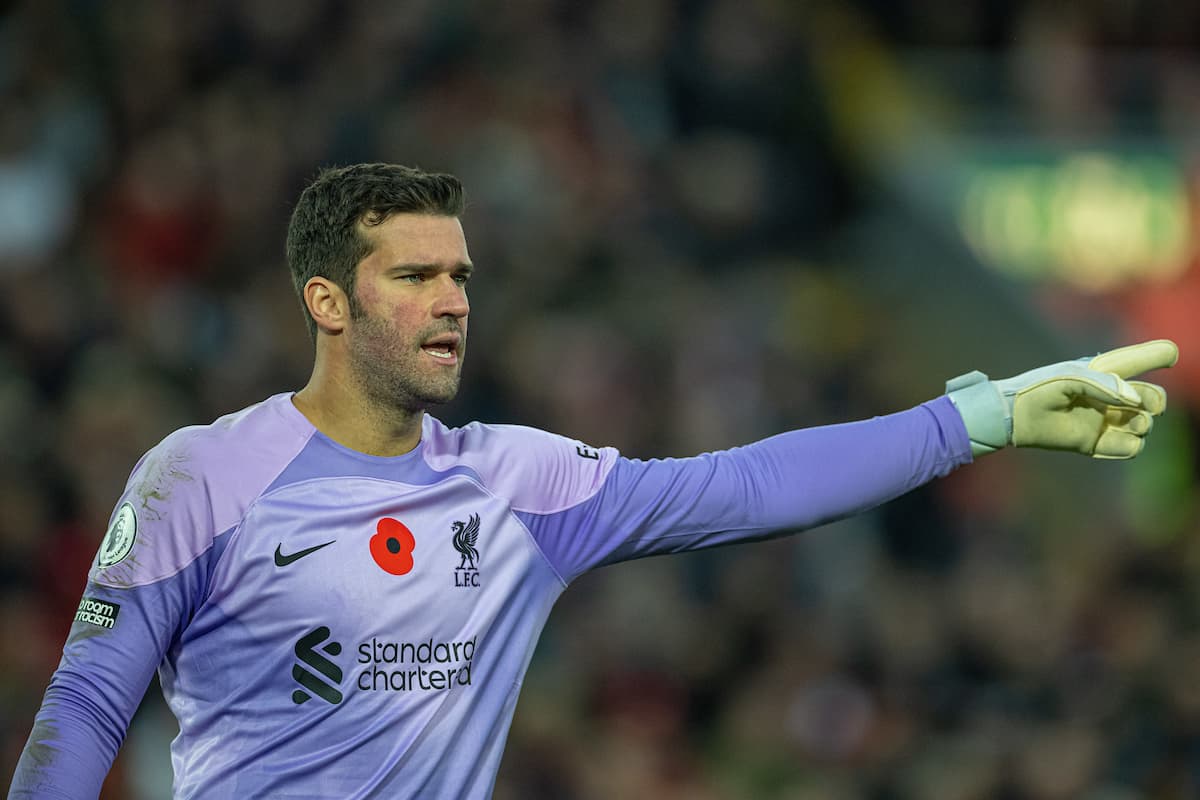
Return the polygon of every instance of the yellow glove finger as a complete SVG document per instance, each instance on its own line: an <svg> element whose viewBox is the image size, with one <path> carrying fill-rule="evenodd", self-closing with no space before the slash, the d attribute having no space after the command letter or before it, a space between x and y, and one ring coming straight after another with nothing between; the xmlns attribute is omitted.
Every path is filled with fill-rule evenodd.
<svg viewBox="0 0 1200 800"><path fill-rule="evenodd" d="M1092 456L1101 459L1129 459L1138 455L1145 446L1145 437L1117 429L1108 429L1100 436Z"/></svg>
<svg viewBox="0 0 1200 800"><path fill-rule="evenodd" d="M1088 367L1098 371L1111 373L1123 378L1131 377L1155 369L1173 366L1178 361L1178 347L1172 340L1160 339L1122 347L1099 354L1088 363Z"/></svg>
<svg viewBox="0 0 1200 800"><path fill-rule="evenodd" d="M1160 415L1165 411L1167 403L1167 395L1164 389L1156 384L1140 381L1128 381L1128 385L1132 387L1138 393L1142 400L1142 405L1145 410L1154 415Z"/></svg>
<svg viewBox="0 0 1200 800"><path fill-rule="evenodd" d="M1145 411L1132 409L1108 407L1105 412L1104 425L1106 429L1112 429L1135 434L1141 436L1147 435L1153 429L1153 418L1151 414Z"/></svg>
<svg viewBox="0 0 1200 800"><path fill-rule="evenodd" d="M1153 428L1153 417L1149 412L1130 409L1109 407L1105 412L1104 427L1096 444L1093 455L1098 458L1120 459L1131 458L1139 454L1144 446L1144 440Z"/></svg>

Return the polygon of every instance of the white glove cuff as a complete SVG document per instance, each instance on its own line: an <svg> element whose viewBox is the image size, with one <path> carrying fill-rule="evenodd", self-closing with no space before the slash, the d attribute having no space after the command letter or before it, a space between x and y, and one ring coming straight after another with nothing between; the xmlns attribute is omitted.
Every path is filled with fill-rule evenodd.
<svg viewBox="0 0 1200 800"><path fill-rule="evenodd" d="M952 379L946 383L946 392L962 417L971 443L972 454L976 457L997 451L1011 443L1013 426L1011 401L1004 397L997 386L983 372L973 371Z"/></svg>

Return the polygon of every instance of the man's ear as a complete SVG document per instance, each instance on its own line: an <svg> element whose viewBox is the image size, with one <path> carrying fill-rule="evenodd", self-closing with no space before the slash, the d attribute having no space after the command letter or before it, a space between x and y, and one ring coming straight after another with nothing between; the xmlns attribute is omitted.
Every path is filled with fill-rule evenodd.
<svg viewBox="0 0 1200 800"><path fill-rule="evenodd" d="M350 318L349 298L339 286L325 277L317 276L308 280L303 289L304 301L319 330L327 334L338 334L344 330Z"/></svg>

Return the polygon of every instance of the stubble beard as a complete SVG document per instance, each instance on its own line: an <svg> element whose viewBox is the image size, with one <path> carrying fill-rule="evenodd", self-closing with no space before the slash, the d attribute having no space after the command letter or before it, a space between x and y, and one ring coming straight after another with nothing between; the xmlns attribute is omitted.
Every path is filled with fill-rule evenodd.
<svg viewBox="0 0 1200 800"><path fill-rule="evenodd" d="M438 333L436 329L424 332L414 341L404 341L387 322L368 315L364 315L355 321L350 360L352 372L364 395L374 404L382 408L412 413L450 402L457 394L460 383L462 359L465 354L465 337L459 349L459 360L453 369L439 368L426 363L431 358L420 350L418 343Z"/></svg>

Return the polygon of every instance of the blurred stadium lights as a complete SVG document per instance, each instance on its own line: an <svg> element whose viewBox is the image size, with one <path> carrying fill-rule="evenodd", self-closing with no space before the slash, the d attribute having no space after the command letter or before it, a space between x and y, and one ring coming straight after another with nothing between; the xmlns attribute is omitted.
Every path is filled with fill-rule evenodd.
<svg viewBox="0 0 1200 800"><path fill-rule="evenodd" d="M1033 149L1017 150L1006 146L969 152L961 168L962 190L958 200L960 230L979 261L1007 276L1034 281L1055 281L1088 292L1110 291L1146 279L1162 282L1176 278L1187 268L1197 237L1191 227L1186 177L1180 163L1171 156L1153 152L1079 151L1062 153Z"/></svg>

